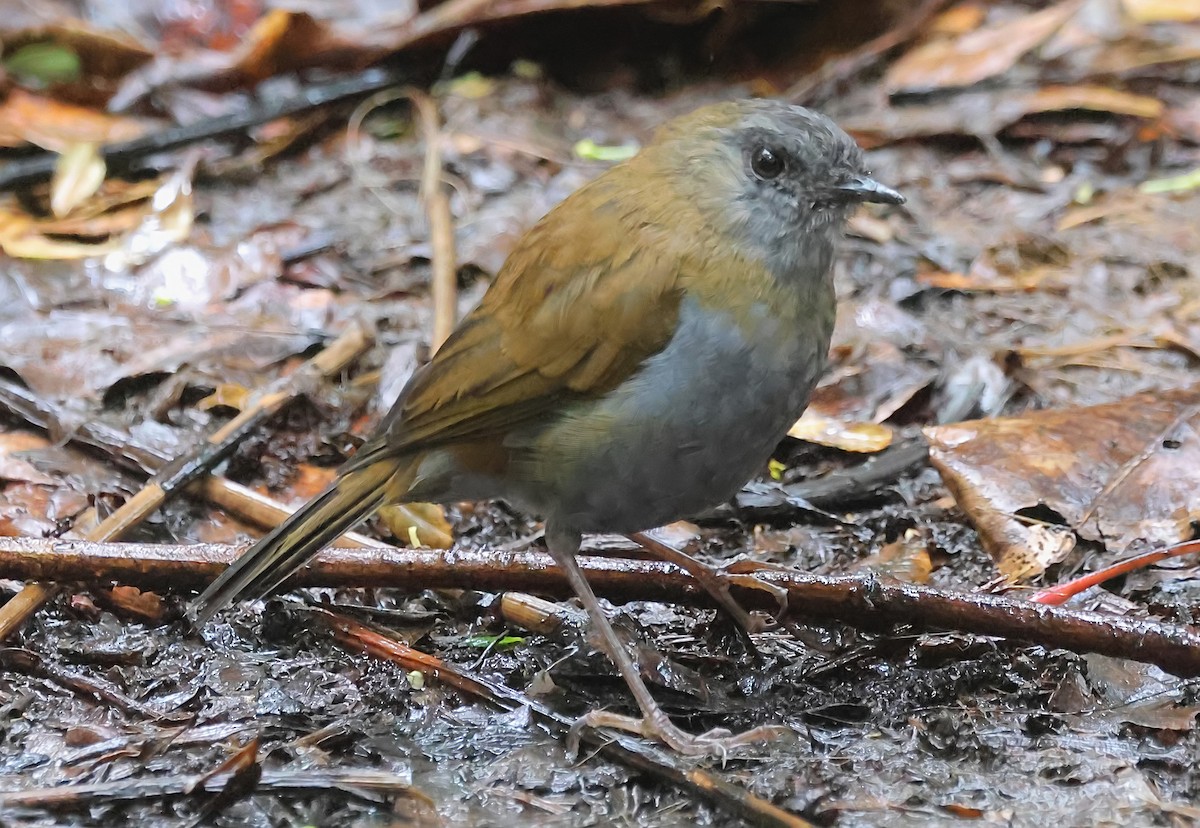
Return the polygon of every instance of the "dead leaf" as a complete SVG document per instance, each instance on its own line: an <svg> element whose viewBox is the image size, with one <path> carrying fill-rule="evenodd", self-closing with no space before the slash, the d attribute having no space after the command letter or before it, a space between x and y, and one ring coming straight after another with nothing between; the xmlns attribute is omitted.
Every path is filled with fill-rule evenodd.
<svg viewBox="0 0 1200 828"><path fill-rule="evenodd" d="M1126 13L1135 21L1141 23L1170 22L1188 22L1200 19L1200 0L1121 0Z"/></svg>
<svg viewBox="0 0 1200 828"><path fill-rule="evenodd" d="M788 436L795 439L852 452L863 453L872 453L881 451L892 444L894 436L893 430L885 425L868 422L845 422L825 417L811 410L806 410L799 420L789 429Z"/></svg>
<svg viewBox="0 0 1200 828"><path fill-rule="evenodd" d="M1107 405L1036 412L1020 417L975 421L924 429L931 445L931 460L977 529L1001 572L1012 580L1033 577L1071 550L1076 537L1100 544L1116 558L1136 544L1170 544L1192 536L1192 522L1200 513L1200 385L1170 392L1142 394Z"/></svg>
<svg viewBox="0 0 1200 828"><path fill-rule="evenodd" d="M1156 119L1164 115L1165 107L1162 101L1155 98L1096 85L1075 86L1048 86L1039 89L1025 99L1027 114L1079 110L1130 116L1147 119Z"/></svg>
<svg viewBox="0 0 1200 828"><path fill-rule="evenodd" d="M1050 86L1027 92L1004 90L958 94L948 101L919 106L888 106L863 115L844 119L841 125L867 148L874 148L893 142L948 135L994 135L1012 127L1029 116L1080 110L1154 120L1166 114L1164 104L1156 98L1126 92L1099 85L1072 85L1068 86Z"/></svg>
<svg viewBox="0 0 1200 828"><path fill-rule="evenodd" d="M164 178L149 202L149 208L138 226L118 239L118 248L105 254L105 269L114 272L126 271L148 261L158 254L187 238L191 230L195 216L192 181L195 165L194 158ZM166 298L168 302L178 301L174 295Z"/></svg>
<svg viewBox="0 0 1200 828"><path fill-rule="evenodd" d="M831 369L812 394L807 411L810 417L820 417L844 422L883 423L907 405L936 379L937 371L925 362L909 359L902 349L890 342L874 339L860 344L854 343L844 344L843 334L835 335L837 344L831 353ZM882 435L878 431L873 439L877 441Z"/></svg>
<svg viewBox="0 0 1200 828"><path fill-rule="evenodd" d="M1103 720L1119 724L1130 723L1149 728L1186 731L1193 729L1200 706L1185 703L1187 682L1165 673L1157 667L1094 654L1085 655L1088 683L1094 687L1103 704L1097 709L1086 712L1092 721Z"/></svg>
<svg viewBox="0 0 1200 828"><path fill-rule="evenodd" d="M44 438L31 433L18 431L6 433L0 431L0 483L8 481L46 485L55 485L57 480L43 473L28 461L15 455L33 450L46 448L49 444Z"/></svg>
<svg viewBox="0 0 1200 828"><path fill-rule="evenodd" d="M444 508L438 504L418 503L410 503L383 507L378 514L393 536L409 543L415 547L426 547L447 549L453 547L453 530L445 516Z"/></svg>
<svg viewBox="0 0 1200 828"><path fill-rule="evenodd" d="M78 214L65 218L44 219L30 215L14 197L0 200L0 249L14 258L45 260L70 260L105 257L105 268L113 272L124 271L144 262L188 236L195 218L190 179L195 164L187 164L148 187L145 182L131 185L115 184L93 205L85 193L90 186L104 182L102 160L96 165L82 153L76 162L81 168L73 171L60 169L56 174L55 195L61 202L55 209L70 208ZM84 240L61 238L63 234L88 237Z"/></svg>
<svg viewBox="0 0 1200 828"><path fill-rule="evenodd" d="M52 87L56 98L73 102L100 105L105 104L121 78L151 60L152 52L127 34L119 31L99 29L84 21L66 18L47 25L6 31L3 35L5 55L13 55L30 46L54 47L73 54L79 62L79 70L75 78L54 83Z"/></svg>
<svg viewBox="0 0 1200 828"><path fill-rule="evenodd" d="M928 584L933 567L926 534L917 529L907 529L901 537L883 546L875 553L855 563L851 570L869 572L909 583Z"/></svg>
<svg viewBox="0 0 1200 828"><path fill-rule="evenodd" d="M0 487L0 536L17 537L45 537L56 528L54 521L46 517L49 507L51 488L38 483L15 483Z"/></svg>
<svg viewBox="0 0 1200 828"><path fill-rule="evenodd" d="M117 586L106 592L97 593L96 600L118 615L131 618L141 623L154 624L161 622L165 612L163 601L159 595L127 586Z"/></svg>
<svg viewBox="0 0 1200 828"><path fill-rule="evenodd" d="M865 211L858 211L847 221L847 231L851 234L882 244L892 241L895 236L895 231L886 220Z"/></svg>
<svg viewBox="0 0 1200 828"><path fill-rule="evenodd" d="M695 524L684 520L680 520L664 526L649 530L645 533L658 540L679 549L685 549L701 539L701 529Z"/></svg>
<svg viewBox="0 0 1200 828"><path fill-rule="evenodd" d="M1081 0L1068 0L1048 9L968 32L960 37L936 39L918 46L895 62L885 77L885 85L889 92L920 92L953 87L966 87L1008 71L1026 54L1045 41L1082 7Z"/></svg>
<svg viewBox="0 0 1200 828"><path fill-rule="evenodd" d="M73 241L50 237L40 229L39 223L19 209L13 201L0 207L0 250L14 258L45 260L71 260L97 257L118 251L121 243L117 237L97 242Z"/></svg>
<svg viewBox="0 0 1200 828"><path fill-rule="evenodd" d="M96 194L105 179L106 164L95 143L77 143L67 147L60 156L56 164L51 182L50 200L52 213L59 218L66 216L84 201Z"/></svg>
<svg viewBox="0 0 1200 828"><path fill-rule="evenodd" d="M193 325L150 312L118 317L103 307L90 311L80 310L21 315L9 322L0 322L0 365L16 373L36 393L49 400L93 400L119 381L141 376L173 373L185 365L212 372L226 381L237 380L252 387L278 372L277 363L311 346L312 338L305 334L282 334L283 319L264 316L247 317L211 316Z"/></svg>
<svg viewBox="0 0 1200 828"><path fill-rule="evenodd" d="M981 3L965 2L954 6L938 15L929 23L929 33L947 35L962 35L979 27L986 18L986 9Z"/></svg>
<svg viewBox="0 0 1200 828"><path fill-rule="evenodd" d="M253 396L253 392L244 386L234 383L222 383L208 396L198 402L196 407L200 410L206 411L221 407L241 411Z"/></svg>

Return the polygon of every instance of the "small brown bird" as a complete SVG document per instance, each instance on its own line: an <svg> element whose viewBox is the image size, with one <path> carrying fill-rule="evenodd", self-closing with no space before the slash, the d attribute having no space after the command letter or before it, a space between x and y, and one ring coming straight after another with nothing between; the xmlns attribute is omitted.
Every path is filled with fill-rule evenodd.
<svg viewBox="0 0 1200 828"><path fill-rule="evenodd" d="M641 532L727 501L758 472L803 409L826 360L835 314L830 268L847 214L857 202L903 203L903 196L866 176L861 151L849 136L821 114L780 102L755 100L711 105L663 125L646 148L567 197L520 240L484 297L427 365L416 372L378 430L329 487L242 555L200 596L195 613L200 624L234 600L262 597L334 539L386 503L503 499L545 518L546 546L571 583L643 713L641 721L592 713L592 720L654 736L683 753L711 753L777 732L765 727L734 737L723 731L694 736L676 728L652 697L575 561L583 532Z"/></svg>

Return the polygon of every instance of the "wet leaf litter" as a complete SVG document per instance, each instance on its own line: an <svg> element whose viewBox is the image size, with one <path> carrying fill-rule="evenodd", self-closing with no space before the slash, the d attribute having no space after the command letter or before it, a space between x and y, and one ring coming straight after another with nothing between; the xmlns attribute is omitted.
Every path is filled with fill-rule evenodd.
<svg viewBox="0 0 1200 828"><path fill-rule="evenodd" d="M1185 83L1195 28L1184 4L1127 3L950 5L914 37L812 100L874 148L872 166L911 195L906 213L865 214L836 272L842 300L833 364L816 398L834 444L786 442L756 484L775 494L773 510L726 508L702 517L691 550L717 563L741 557L835 575L864 563L880 575L970 591L995 580L987 523L925 462L884 478L867 472L878 458L975 417L1005 415L1012 448L973 467L1013 502L992 503L1007 518L1075 539L1034 583L1051 584L1191 531L1188 504L1169 495L1180 469L1156 465L1190 445L1187 416L1151 434L1143 417L1192 385L1196 251L1193 232L1196 102ZM82 421L133 431L175 456L229 417L239 398L232 388L256 389L296 368L354 318L374 323L382 343L338 382L322 385L237 449L222 473L293 503L355 447L388 404L374 374L395 353L399 373L419 362L430 331L428 224L416 191L425 155L402 110L369 115L349 168L339 128L250 178L201 179L192 194L198 219L186 236L140 235L160 248L148 262L97 273L63 258L5 259L3 360L7 375L57 407L47 443L24 420L8 418L0 522L10 534L82 533L137 490L138 479L64 440ZM799 743L725 765L723 777L807 818L849 824L915 824L951 817L1082 824L1189 820L1195 750L1190 682L1147 667L994 639L847 628L828 622L756 635L764 666L751 667L730 628L711 611L684 604L627 604L618 623L642 654L666 653L653 667L665 705L696 728L786 720L804 735ZM535 821L631 818L649 824L727 824L728 814L606 759L577 765L522 714L503 713L337 646L302 610L240 608L204 645L88 599L91 583L34 616L10 642L62 669L38 673L27 659L6 661L5 790L34 790L94 775L137 777L211 773L257 733L258 793L231 787L211 819L355 820L395 806L330 790L277 797L270 775L324 767L380 770L432 798L443 821L478 821L514 813ZM603 96L569 91L524 67L486 73L439 96L459 258L460 305L469 307L517 234L610 161L578 146L623 147L644 139L652 125L709 99L746 94L746 86L685 86L668 95L638 95L618 83ZM569 713L626 703L619 683L569 623L553 634L516 632L492 593L323 590L303 597L352 605L446 659L519 687ZM1083 596L1087 606L1182 624L1194 621L1194 563L1185 557ZM45 240L97 246L141 228L157 188L123 194L113 176L70 210L108 198L108 212L52 218ZM135 539L237 541L261 530L197 500L177 500L135 531ZM447 516L463 549L538 549L538 525L498 504L462 504ZM1099 478L1088 521L1055 499L1069 494L1058 484L1015 498L1031 464L1045 463L1057 411L1072 464ZM196 799L92 800L55 818L66 824L163 813L185 825L203 807ZM195 719L179 733L152 717L65 689L46 675L99 677L163 715L182 711ZM795 487L861 469L837 501L805 504ZM253 33L265 45L322 31L294 18L272 18ZM378 537L427 545L421 526L405 521L364 527ZM804 71L784 63L749 74L784 90ZM253 65L249 49L212 71L222 78ZM629 551L621 539L596 538L585 552ZM127 74L138 50L105 41ZM28 54L6 71L27 78L41 70ZM845 452L846 435L865 435L871 451Z"/></svg>

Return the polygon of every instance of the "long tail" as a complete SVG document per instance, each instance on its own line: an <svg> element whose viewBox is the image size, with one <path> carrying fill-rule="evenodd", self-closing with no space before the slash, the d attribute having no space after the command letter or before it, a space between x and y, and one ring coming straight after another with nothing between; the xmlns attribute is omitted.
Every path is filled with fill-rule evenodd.
<svg viewBox="0 0 1200 828"><path fill-rule="evenodd" d="M196 627L201 626L220 610L238 600L252 600L265 596L303 565L324 546L331 542L386 503L403 497L411 481L413 463L392 457L365 465L354 467L335 480L320 494L308 502L244 553L214 580L192 606Z"/></svg>

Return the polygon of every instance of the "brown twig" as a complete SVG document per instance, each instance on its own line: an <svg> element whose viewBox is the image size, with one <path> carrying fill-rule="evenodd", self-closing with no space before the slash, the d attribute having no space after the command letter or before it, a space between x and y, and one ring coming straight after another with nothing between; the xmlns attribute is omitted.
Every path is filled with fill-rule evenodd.
<svg viewBox="0 0 1200 828"><path fill-rule="evenodd" d="M381 88L394 85L404 79L400 72L373 69L322 86L312 86L293 96L260 105L240 105L236 112L162 130L122 142L103 145L98 149L105 161L109 174L119 174L130 170L147 157L199 143L241 134L254 127L284 117L362 97ZM47 180L52 176L58 157L56 153L46 153L29 158L8 162L0 171L0 193Z"/></svg>
<svg viewBox="0 0 1200 828"><path fill-rule="evenodd" d="M428 226L431 251L431 293L434 317L431 334L431 347L435 352L452 332L457 320L457 262L453 221L442 162L442 136L437 104L427 93L412 87L384 90L366 100L351 116L348 128L347 156L356 177L382 201L386 207L393 210L390 183L386 178L370 172L363 162L365 153L361 154L359 137L362 124L368 113L382 105L400 99L406 99L411 103L425 143L425 150L420 192Z"/></svg>
<svg viewBox="0 0 1200 828"><path fill-rule="evenodd" d="M104 783L58 786L0 793L0 811L19 808L64 809L81 809L101 803L123 802L182 797L198 791L218 794L233 775L227 773L215 776L193 775L166 776L141 779L127 779ZM298 793L334 790L374 800L377 795L402 797L415 800L427 807L432 807L432 801L397 774L370 769L343 769L334 771L301 771L295 772L264 770L257 784L257 791L275 794Z"/></svg>
<svg viewBox="0 0 1200 828"><path fill-rule="evenodd" d="M236 416L215 432L196 449L158 468L151 481L105 520L85 534L85 540L100 541L116 539L143 520L166 500L176 495L205 474L232 452L247 433L256 428L296 398L314 390L319 382L340 372L369 346L371 340L360 326L354 324L325 349L290 375L279 380L255 398ZM54 587L43 583L28 583L15 597L0 608L0 640L7 638L54 594Z"/></svg>
<svg viewBox="0 0 1200 828"><path fill-rule="evenodd" d="M457 321L457 265L453 222L447 190L443 183L441 144L442 139L437 105L428 94L411 89L408 95L414 106L425 142L425 158L421 186L421 192L430 232L432 276L431 289L434 314L431 346L435 352L450 335Z"/></svg>
<svg viewBox="0 0 1200 828"><path fill-rule="evenodd" d="M820 577L786 569L750 568L758 579L787 591L791 617L835 619L855 626L910 625L920 630L953 630L1024 641L1049 647L1121 657L1153 664L1178 676L1200 676L1200 633L1192 628L1144 619L1052 607L1012 598L882 582L871 576ZM377 549L329 549L285 584L285 589L305 586L425 588L469 588L494 592L515 591L565 597L573 593L549 556L542 553L381 548ZM79 541L0 538L0 578L118 582L146 588L189 589L205 585L242 550L230 545L100 544ZM701 588L677 567L660 562L583 556L579 561L596 592L614 601L648 600L702 605L709 600ZM735 586L732 594L746 607L776 610L778 605L769 593Z"/></svg>
<svg viewBox="0 0 1200 828"><path fill-rule="evenodd" d="M191 717L163 713L128 696L106 680L91 677L65 670L49 662L35 652L21 648L0 648L0 668L19 671L31 675L39 676L83 697L104 702L126 713L157 721L168 720L182 720Z"/></svg>
<svg viewBox="0 0 1200 828"><path fill-rule="evenodd" d="M578 733L580 741L593 747L606 758L645 773L708 800L724 810L763 825L785 828L813 828L811 823L772 804L704 769L679 766L678 760L659 749L623 735L603 729L584 727ZM506 710L529 709L543 721L556 729L562 737L569 738L573 731L573 722L542 703L515 690L464 670L406 645L348 617L330 612L320 612L321 617L331 626L338 641L349 648L399 664L407 670L415 670Z"/></svg>

